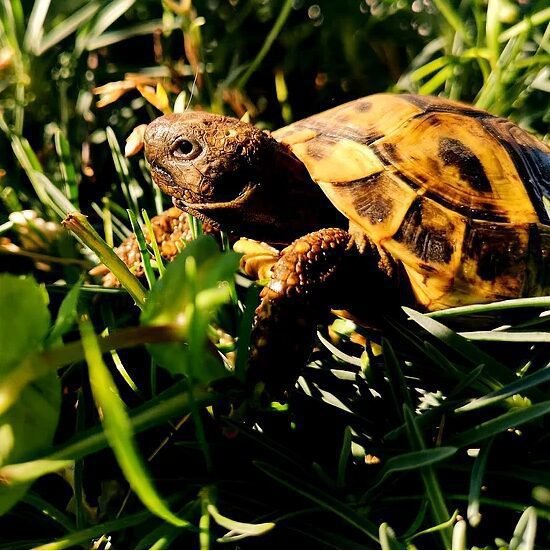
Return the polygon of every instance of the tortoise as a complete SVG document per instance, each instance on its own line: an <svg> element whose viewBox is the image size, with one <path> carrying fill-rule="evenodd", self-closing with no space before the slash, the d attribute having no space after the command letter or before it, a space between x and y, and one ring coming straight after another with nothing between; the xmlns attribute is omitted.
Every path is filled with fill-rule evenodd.
<svg viewBox="0 0 550 551"><path fill-rule="evenodd" d="M270 133L233 118L202 112L164 115L149 124L144 135L145 151L155 183L172 198L175 206L230 233L285 247L273 260L270 279L262 292L254 329L251 362L274 380L282 380L304 363L312 347L316 321L333 306L378 315L388 306L410 303L426 311L548 293L550 289L550 220L543 201L550 192L550 148L515 124L473 106L432 96L378 94L354 100Z"/></svg>

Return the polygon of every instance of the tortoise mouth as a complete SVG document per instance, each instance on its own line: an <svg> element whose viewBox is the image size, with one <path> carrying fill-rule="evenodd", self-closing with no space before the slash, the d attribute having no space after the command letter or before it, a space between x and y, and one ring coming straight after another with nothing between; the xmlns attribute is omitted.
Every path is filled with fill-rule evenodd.
<svg viewBox="0 0 550 551"><path fill-rule="evenodd" d="M176 183L172 174L156 162L150 162L152 176L155 183L160 187L162 191L171 196L178 201L179 208L197 210L209 210L235 208L246 202L256 186L251 182L243 186L240 180L229 178L215 186L207 185L203 175L199 184L199 193Z"/></svg>
<svg viewBox="0 0 550 551"><path fill-rule="evenodd" d="M178 198L178 204L182 206L180 208L186 208L198 211L202 211L228 209L233 209L246 203L253 192L255 186L249 183L238 191L238 193L232 197L225 197L220 201L218 197L211 198L194 194L192 192L186 193L184 191L184 196L182 198Z"/></svg>

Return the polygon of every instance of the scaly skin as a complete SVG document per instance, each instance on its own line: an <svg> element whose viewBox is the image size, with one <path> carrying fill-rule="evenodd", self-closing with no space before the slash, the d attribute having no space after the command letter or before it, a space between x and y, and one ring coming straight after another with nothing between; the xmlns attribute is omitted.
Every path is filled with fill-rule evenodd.
<svg viewBox="0 0 550 551"><path fill-rule="evenodd" d="M380 268L380 254L355 231L348 233L349 221L340 214L289 148L252 126L234 119L203 113L185 113L161 117L150 124L145 133L145 154L151 166L153 179L162 190L172 196L175 205L235 235L286 247L280 252L262 249L256 259L254 251L243 259L242 266L249 275L268 276L269 282L262 292L261 303L257 309L250 352L249 375L251 383L266 382L269 395L277 396L294 380L313 347L316 324L335 306L349 307L357 293L350 283L358 280L363 288L366 280L355 277L358 273L372 275L373 286L388 278Z"/></svg>
<svg viewBox="0 0 550 551"><path fill-rule="evenodd" d="M306 362L313 344L316 322L327 309L326 305L338 301L338 276L343 273L347 256L353 252L353 241L348 232L338 228L329 228L310 233L298 239L282 251L279 260L273 265L271 279L261 294L261 302L257 309L251 349L249 374L251 382L260 381L265 382L272 393L278 394Z"/></svg>

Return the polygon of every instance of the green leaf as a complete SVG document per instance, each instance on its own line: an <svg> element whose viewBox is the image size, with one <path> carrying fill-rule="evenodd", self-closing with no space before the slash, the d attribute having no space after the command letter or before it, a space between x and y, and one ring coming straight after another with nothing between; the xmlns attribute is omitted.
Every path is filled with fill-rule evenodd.
<svg viewBox="0 0 550 551"><path fill-rule="evenodd" d="M275 523L271 522L255 524L249 523L238 522L220 514L218 510L214 504L210 503L207 508L209 514L210 514L217 524L237 534L232 534L232 537L236 536L260 536L271 530L275 527Z"/></svg>
<svg viewBox="0 0 550 551"><path fill-rule="evenodd" d="M41 347L48 332L50 321L50 314L48 308L48 296L45 290L31 277L23 278L8 274L0 274L0 382L12 370L27 356Z"/></svg>
<svg viewBox="0 0 550 551"><path fill-rule="evenodd" d="M135 442L131 423L126 413L124 405L119 395L112 377L105 364L90 322L84 321L81 325L82 339L86 361L88 365L91 388L99 410L106 437L125 476L131 488L142 502L151 512L170 523L182 527L191 527L189 522L174 515L156 491L153 485L149 474Z"/></svg>
<svg viewBox="0 0 550 551"><path fill-rule="evenodd" d="M77 308L83 279L81 278L78 282L74 284L63 300L53 327L47 339L47 346L49 347L55 344L60 344L58 342L65 333L71 329L75 322L78 314Z"/></svg>
<svg viewBox="0 0 550 551"><path fill-rule="evenodd" d="M163 325L167 323L181 327L182 337L188 344L168 344L149 346L150 350L158 363L173 373L184 374L198 381L208 382L228 375L217 356L205 352L208 324L219 307L231 299L229 284L223 282L232 282L240 256L232 252L222 254L213 238L209 236L201 236L188 244L167 267L162 278L156 281L150 293L141 317L142 323L146 325Z"/></svg>
<svg viewBox="0 0 550 551"><path fill-rule="evenodd" d="M61 399L60 382L55 373L51 373L24 387L14 404L5 413L0 416L0 464L3 474L0 486L0 516L7 511L22 498L33 480L46 472L41 464L35 464L29 467L32 472L26 473L28 482L19 482L17 472L10 473L10 464L19 462L27 458L37 451L51 445L57 425L61 406ZM65 465L59 463L55 466L59 468Z"/></svg>
<svg viewBox="0 0 550 551"><path fill-rule="evenodd" d="M373 487L378 485L392 473L416 469L437 463L453 456L458 451L458 447L439 447L436 448L410 452L397 456L391 458L386 461L383 469L380 473Z"/></svg>

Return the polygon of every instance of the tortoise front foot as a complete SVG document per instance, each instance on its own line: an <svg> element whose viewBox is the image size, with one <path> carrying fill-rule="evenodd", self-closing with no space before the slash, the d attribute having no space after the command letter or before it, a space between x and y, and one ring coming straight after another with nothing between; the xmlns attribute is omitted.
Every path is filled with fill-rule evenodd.
<svg viewBox="0 0 550 551"><path fill-rule="evenodd" d="M345 230L329 228L317 231L300 238L282 251L279 258L272 266L270 280L261 292L261 302L256 311L255 325L253 330L249 370L249 381L253 384L260 382L265 384L269 396L276 397L295 379L307 360L313 348L316 324L338 298L338 279L344 268L352 241L350 235Z"/></svg>

